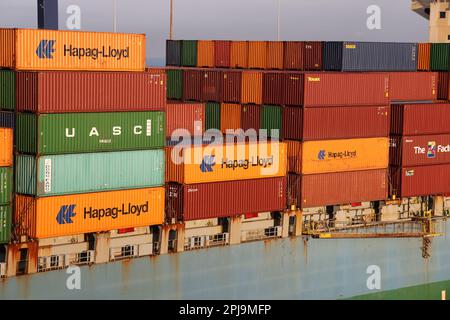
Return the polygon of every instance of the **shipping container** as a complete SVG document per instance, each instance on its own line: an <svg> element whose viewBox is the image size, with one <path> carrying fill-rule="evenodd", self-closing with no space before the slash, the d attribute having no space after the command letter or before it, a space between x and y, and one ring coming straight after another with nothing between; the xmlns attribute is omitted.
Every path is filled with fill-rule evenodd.
<svg viewBox="0 0 450 320"><path fill-rule="evenodd" d="M389 74L385 73L305 73L304 96L304 107L311 107L340 106L369 105L380 105L385 106L390 104L389 95Z"/></svg>
<svg viewBox="0 0 450 320"><path fill-rule="evenodd" d="M221 124L220 128L222 133L226 134L228 130L233 130L233 131L237 130L241 128L241 105L239 104L234 104L222 103L221 106L221 114L220 118L221 120Z"/></svg>
<svg viewBox="0 0 450 320"><path fill-rule="evenodd" d="M201 96L203 102L221 102L222 98L222 88L221 90L222 76L221 71L217 70L207 70L203 71L202 90L202 98Z"/></svg>
<svg viewBox="0 0 450 320"><path fill-rule="evenodd" d="M349 204L355 202L378 201L387 199L388 195L388 169L379 169L375 170L356 171L320 174L305 175L301 177L301 186L297 186L297 190L301 190L301 203L296 204L302 208L307 208L331 205Z"/></svg>
<svg viewBox="0 0 450 320"><path fill-rule="evenodd" d="M191 103L169 102L166 108L166 114L167 124L166 137L171 137L178 129L182 130L186 130L185 134L180 131L180 135L190 134L188 135L193 136L203 136L205 129L205 103Z"/></svg>
<svg viewBox="0 0 450 320"><path fill-rule="evenodd" d="M171 183L167 186L166 196L168 205L167 216L168 221L174 218L184 221L224 217L238 216L242 214L279 211L284 210L286 203L286 177L273 178L246 180L187 185Z"/></svg>
<svg viewBox="0 0 450 320"><path fill-rule="evenodd" d="M421 71L430 71L431 48L431 43L419 43L418 46L418 70Z"/></svg>
<svg viewBox="0 0 450 320"><path fill-rule="evenodd" d="M15 120L15 113L13 112L6 112L0 111L0 128L9 128L13 129L13 133L15 133L15 129L16 125ZM16 139L16 137L14 134L14 139Z"/></svg>
<svg viewBox="0 0 450 320"><path fill-rule="evenodd" d="M204 79L202 70L198 69L184 69L183 72L183 100L186 101L192 100L193 101L202 101L202 95L203 83Z"/></svg>
<svg viewBox="0 0 450 320"><path fill-rule="evenodd" d="M249 53L248 52L248 42L246 41L231 41L231 54L230 67L233 68L248 68Z"/></svg>
<svg viewBox="0 0 450 320"><path fill-rule="evenodd" d="M195 67L197 64L197 41L195 40L182 40L181 53L181 65L185 67Z"/></svg>
<svg viewBox="0 0 450 320"><path fill-rule="evenodd" d="M323 42L323 70L330 71L341 71L343 67L343 43L334 41Z"/></svg>
<svg viewBox="0 0 450 320"><path fill-rule="evenodd" d="M7 110L14 111L16 104L16 72L9 70L0 70L0 110ZM1 39L0 42L1 44ZM1 50L0 54L1 55ZM1 56L0 58L1 61Z"/></svg>
<svg viewBox="0 0 450 320"><path fill-rule="evenodd" d="M164 184L165 159L163 150L152 150L92 153L35 157L30 155L18 155L16 167L16 192L20 194L39 196L48 196L128 189L133 189L160 186Z"/></svg>
<svg viewBox="0 0 450 320"><path fill-rule="evenodd" d="M0 205L4 205L9 204L12 202L13 187L13 168L11 167L0 167Z"/></svg>
<svg viewBox="0 0 450 320"><path fill-rule="evenodd" d="M302 144L300 141L288 140L283 141L285 142L287 146L288 168L287 166L288 172L292 173L301 174L302 172Z"/></svg>
<svg viewBox="0 0 450 320"><path fill-rule="evenodd" d="M248 68L253 69L266 69L267 63L267 42L265 41L249 41L248 44Z"/></svg>
<svg viewBox="0 0 450 320"><path fill-rule="evenodd" d="M262 104L262 100L263 80L262 72L256 71L243 71L242 74L241 103L248 104Z"/></svg>
<svg viewBox="0 0 450 320"><path fill-rule="evenodd" d="M198 40L197 43L197 67L214 67L215 62L214 49L214 41L208 40Z"/></svg>
<svg viewBox="0 0 450 320"><path fill-rule="evenodd" d="M300 175L293 173L289 173L287 176L287 182L286 195L287 207L289 208L292 206L300 207L301 201L301 175Z"/></svg>
<svg viewBox="0 0 450 320"><path fill-rule="evenodd" d="M297 41L286 41L284 47L284 69L289 70L304 70L304 57L305 43Z"/></svg>
<svg viewBox="0 0 450 320"><path fill-rule="evenodd" d="M12 216L12 211L11 206L0 206L0 244L10 243L11 238Z"/></svg>
<svg viewBox="0 0 450 320"><path fill-rule="evenodd" d="M416 166L442 164L450 164L450 134L443 134L441 135L404 136L392 136L390 146L390 165L395 166Z"/></svg>
<svg viewBox="0 0 450 320"><path fill-rule="evenodd" d="M389 89L391 101L431 101L437 99L438 79L438 73L432 72L392 72L388 75L390 76L389 85Z"/></svg>
<svg viewBox="0 0 450 320"><path fill-rule="evenodd" d="M420 135L443 134L450 134L450 128L449 124L450 114L450 103L430 103L426 104L393 104L391 108L391 134L396 135Z"/></svg>
<svg viewBox="0 0 450 320"><path fill-rule="evenodd" d="M81 113L43 114L39 115L28 113L17 113L17 150L22 153L45 155L73 153L132 150L163 148L165 144L165 114L161 112L122 112L118 113Z"/></svg>
<svg viewBox="0 0 450 320"><path fill-rule="evenodd" d="M449 100L449 72L438 72L438 99L441 100Z"/></svg>
<svg viewBox="0 0 450 320"><path fill-rule="evenodd" d="M443 164L441 165L433 165L409 167L390 167L390 177L392 185L390 194L399 197L411 197L433 195L446 195L450 193L450 164Z"/></svg>
<svg viewBox="0 0 450 320"><path fill-rule="evenodd" d="M335 172L352 171L387 168L389 161L389 138L381 138L353 139L313 141L304 142L302 146L302 174L315 174Z"/></svg>
<svg viewBox="0 0 450 320"><path fill-rule="evenodd" d="M314 42L305 42L304 45L304 70L309 70L313 71L318 70L322 70L322 61L323 57L322 48L322 42L316 42L318 41Z"/></svg>
<svg viewBox="0 0 450 320"><path fill-rule="evenodd" d="M108 72L17 72L17 112L51 113L133 111L164 110L166 101L166 76L163 72L149 69L148 71L139 73Z"/></svg>
<svg viewBox="0 0 450 320"><path fill-rule="evenodd" d="M241 110L241 128L245 131L250 130L248 129L253 129L257 132L255 133L258 134L260 129L261 123L261 105L248 104L246 105L242 105Z"/></svg>
<svg viewBox="0 0 450 320"><path fill-rule="evenodd" d="M283 90L282 94L283 98L283 104L293 106L299 106L303 105L304 85L304 78L303 74L299 73L290 72L288 73L283 73L283 87L282 85Z"/></svg>
<svg viewBox="0 0 450 320"><path fill-rule="evenodd" d="M449 71L449 62L450 48L450 44L446 43L433 43L431 44L430 63L430 67L431 71Z"/></svg>
<svg viewBox="0 0 450 320"><path fill-rule="evenodd" d="M351 107L325 107L309 108L287 107L283 108L282 137L285 139L310 141L315 140L344 139L358 138L385 137L389 136L390 128L390 106L366 106L362 107L358 106Z"/></svg>
<svg viewBox="0 0 450 320"><path fill-rule="evenodd" d="M69 31L36 29L0 29L0 46L2 50L0 57L0 67L22 70L86 70L109 71L144 71L146 54L146 39L144 34L133 34L98 32Z"/></svg>
<svg viewBox="0 0 450 320"><path fill-rule="evenodd" d="M242 79L242 72L234 70L223 70L222 75L222 81L221 85L222 89L222 101L230 103L239 103L241 99Z"/></svg>
<svg viewBox="0 0 450 320"><path fill-rule="evenodd" d="M183 97L183 70L179 69L168 69L166 70L167 76L167 99L181 100Z"/></svg>
<svg viewBox="0 0 450 320"><path fill-rule="evenodd" d="M219 103L206 103L205 108L205 130L213 129L220 130L221 128L221 104Z"/></svg>
<svg viewBox="0 0 450 320"><path fill-rule="evenodd" d="M283 88L285 74L280 72L264 72L263 75L263 97L262 102L265 104L282 105L284 101L283 98L283 94L284 86Z"/></svg>
<svg viewBox="0 0 450 320"><path fill-rule="evenodd" d="M13 130L10 128L0 128L0 167L8 167L13 165L13 147L14 143L13 138Z"/></svg>
<svg viewBox="0 0 450 320"><path fill-rule="evenodd" d="M280 138L282 129L282 106L267 105L263 105L261 109L261 129L266 131L263 135L262 131L260 134L271 138Z"/></svg>
<svg viewBox="0 0 450 320"><path fill-rule="evenodd" d="M268 41L267 44L267 55L266 60L267 58L266 68L269 69L275 69L282 70L284 65L284 42L280 41Z"/></svg>
<svg viewBox="0 0 450 320"><path fill-rule="evenodd" d="M20 195L16 196L16 205L14 215L14 219L17 225L16 229L19 235L26 235L35 239L66 236L89 233L102 232L132 227L146 227L163 224L164 220L165 189L162 187L106 192L39 198Z"/></svg>
<svg viewBox="0 0 450 320"><path fill-rule="evenodd" d="M221 40L216 40L215 42L214 40L215 52L215 67L220 68L228 68L230 67L231 59L231 41Z"/></svg>
<svg viewBox="0 0 450 320"><path fill-rule="evenodd" d="M180 40L166 40L166 65L169 66L181 66L181 49L182 41Z"/></svg>

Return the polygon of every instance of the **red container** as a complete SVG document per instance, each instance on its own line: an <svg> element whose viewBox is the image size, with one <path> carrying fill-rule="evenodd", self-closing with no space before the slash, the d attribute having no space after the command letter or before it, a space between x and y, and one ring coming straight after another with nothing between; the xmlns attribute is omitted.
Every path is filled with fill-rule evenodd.
<svg viewBox="0 0 450 320"><path fill-rule="evenodd" d="M166 74L160 70L149 69L144 72L85 72L81 71L73 72L60 71L38 72L18 72L16 78L16 110L20 112L28 111L38 113L91 112L134 111L155 110L164 110L166 103Z"/></svg>
<svg viewBox="0 0 450 320"><path fill-rule="evenodd" d="M229 68L230 66L231 50L231 41L217 40L215 42L214 40L215 52L215 66L218 67Z"/></svg>
<svg viewBox="0 0 450 320"><path fill-rule="evenodd" d="M247 105L242 105L241 110L241 127L245 132L249 129L254 129L258 135L259 133L261 121L261 106L259 105L249 104Z"/></svg>
<svg viewBox="0 0 450 320"><path fill-rule="evenodd" d="M304 70L304 59L305 43L296 41L286 41L284 48L284 70Z"/></svg>
<svg viewBox="0 0 450 320"><path fill-rule="evenodd" d="M316 207L329 205L348 204L356 202L375 201L387 199L388 193L388 169L371 170L347 172L320 174L306 175L302 176L301 183L301 202L298 206L304 208Z"/></svg>
<svg viewBox="0 0 450 320"><path fill-rule="evenodd" d="M431 195L445 195L450 193L450 164L445 164L443 165L417 166L415 167L391 167L390 172L392 187L390 193L399 197L411 197Z"/></svg>
<svg viewBox="0 0 450 320"><path fill-rule="evenodd" d="M210 70L206 71L203 71L202 92L202 96L201 101L206 102L220 102L222 97L221 89L222 75L220 71L216 70Z"/></svg>
<svg viewBox="0 0 450 320"><path fill-rule="evenodd" d="M235 216L243 214L265 212L280 211L285 209L286 203L286 177L280 177L278 178L272 178L248 180L244 180L199 184L185 185L170 183L167 187L166 192L167 204L167 217L169 221L173 218L183 221Z"/></svg>
<svg viewBox="0 0 450 320"><path fill-rule="evenodd" d="M284 107L282 114L282 138L285 139L295 140L299 140L299 141L303 139L303 112L304 114L303 108L299 107Z"/></svg>
<svg viewBox="0 0 450 320"><path fill-rule="evenodd" d="M293 205L297 206L298 207L301 203L301 180L302 176L297 174L291 173L290 172L287 176L287 193L286 197L287 203L288 208Z"/></svg>
<svg viewBox="0 0 450 320"><path fill-rule="evenodd" d="M304 107L310 107L341 106L368 105L389 105L389 74L385 73L335 73L326 72L322 73L305 73L304 98Z"/></svg>
<svg viewBox="0 0 450 320"><path fill-rule="evenodd" d="M391 108L391 134L396 135L420 135L441 134L450 133L450 127L449 123L450 115L450 103L435 103L433 104L412 104L400 105L394 104Z"/></svg>
<svg viewBox="0 0 450 320"><path fill-rule="evenodd" d="M188 131L190 136L202 136L205 130L205 104L201 103L188 103L172 102L168 102L166 108L166 137L170 137L176 129L183 129ZM201 122L196 124L195 122Z"/></svg>
<svg viewBox="0 0 450 320"><path fill-rule="evenodd" d="M449 100L449 72L439 72L438 75L438 99L443 100Z"/></svg>
<svg viewBox="0 0 450 320"><path fill-rule="evenodd" d="M263 75L263 104L276 105L282 105L284 101L283 100L283 79L285 74L278 72L264 72Z"/></svg>
<svg viewBox="0 0 450 320"><path fill-rule="evenodd" d="M241 98L242 75L242 71L227 70L222 71L222 84L221 82L222 90L222 101L230 103L239 103Z"/></svg>
<svg viewBox="0 0 450 320"><path fill-rule="evenodd" d="M436 100L438 95L438 73L434 72L390 72L390 97L392 101L429 101Z"/></svg>
<svg viewBox="0 0 450 320"><path fill-rule="evenodd" d="M299 106L303 105L304 89L304 76L300 73L288 72L283 74L283 89L282 93L283 97L283 105Z"/></svg>
<svg viewBox="0 0 450 320"><path fill-rule="evenodd" d="M406 136L392 136L390 146L390 164L394 166L416 166L442 164L450 164L450 134L445 134L443 135Z"/></svg>
<svg viewBox="0 0 450 320"><path fill-rule="evenodd" d="M322 42L305 42L304 45L304 70L312 70L310 71L318 70L322 70L322 56L323 58L322 49Z"/></svg>
<svg viewBox="0 0 450 320"><path fill-rule="evenodd" d="M186 101L192 100L193 101L202 101L203 86L204 74L202 70L198 69L184 69L183 74L183 100Z"/></svg>

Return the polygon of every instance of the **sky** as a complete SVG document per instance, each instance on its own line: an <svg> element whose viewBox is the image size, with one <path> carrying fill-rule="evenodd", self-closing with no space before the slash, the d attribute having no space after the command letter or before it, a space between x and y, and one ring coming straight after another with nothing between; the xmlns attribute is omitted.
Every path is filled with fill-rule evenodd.
<svg viewBox="0 0 450 320"><path fill-rule="evenodd" d="M278 1L280 1L280 40L325 40L418 42L428 40L428 21L410 10L410 0L174 0L174 39L225 39L248 40L277 40L277 27ZM164 64L165 42L169 34L169 17L170 9L169 0L117 0L117 31L122 32L143 33L147 34L147 64L160 65ZM59 0L59 29L66 29L67 9L69 5L78 5L81 10L81 30L98 31L113 31L113 0ZM0 27L18 27L37 28L37 0L0 0ZM381 10L381 30L368 30L366 23L368 17L367 8L372 5L377 5Z"/></svg>

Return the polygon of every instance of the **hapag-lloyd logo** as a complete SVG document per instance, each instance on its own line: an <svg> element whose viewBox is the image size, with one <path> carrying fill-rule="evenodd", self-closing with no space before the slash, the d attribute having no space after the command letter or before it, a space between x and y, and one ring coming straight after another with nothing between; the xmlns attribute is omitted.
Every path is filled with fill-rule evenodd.
<svg viewBox="0 0 450 320"><path fill-rule="evenodd" d="M327 159L347 159L356 158L357 156L357 152L355 149L354 151L348 150L335 152L333 151L320 150L318 153L317 159L320 161Z"/></svg>
<svg viewBox="0 0 450 320"><path fill-rule="evenodd" d="M36 55L41 59L53 59L52 55L55 51L54 47L56 40L47 40L43 39L45 40L41 40L36 50Z"/></svg>

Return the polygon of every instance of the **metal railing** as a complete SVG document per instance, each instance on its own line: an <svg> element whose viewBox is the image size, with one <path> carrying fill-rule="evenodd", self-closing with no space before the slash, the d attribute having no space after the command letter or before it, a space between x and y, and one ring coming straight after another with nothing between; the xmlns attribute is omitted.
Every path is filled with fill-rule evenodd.
<svg viewBox="0 0 450 320"><path fill-rule="evenodd" d="M221 246L229 244L229 233L220 233L218 234L210 235L196 236L185 238L184 250L186 251L199 249L209 247Z"/></svg>
<svg viewBox="0 0 450 320"><path fill-rule="evenodd" d="M250 230L242 231L241 236L241 241L244 242L254 241L268 239L281 237L282 233L282 228L279 226L275 226L277 227L272 227L261 229Z"/></svg>
<svg viewBox="0 0 450 320"><path fill-rule="evenodd" d="M139 256L139 245L125 245L125 246L110 248L110 261L120 260L124 259L135 258Z"/></svg>
<svg viewBox="0 0 450 320"><path fill-rule="evenodd" d="M84 265L94 263L94 250L88 250L79 253L67 254L54 255L41 257L38 257L38 261L37 272L42 272L59 269L66 268L72 265Z"/></svg>
<svg viewBox="0 0 450 320"><path fill-rule="evenodd" d="M221 234L217 234L208 236L206 246L207 244L207 247L221 246L229 244L229 233L219 233Z"/></svg>

